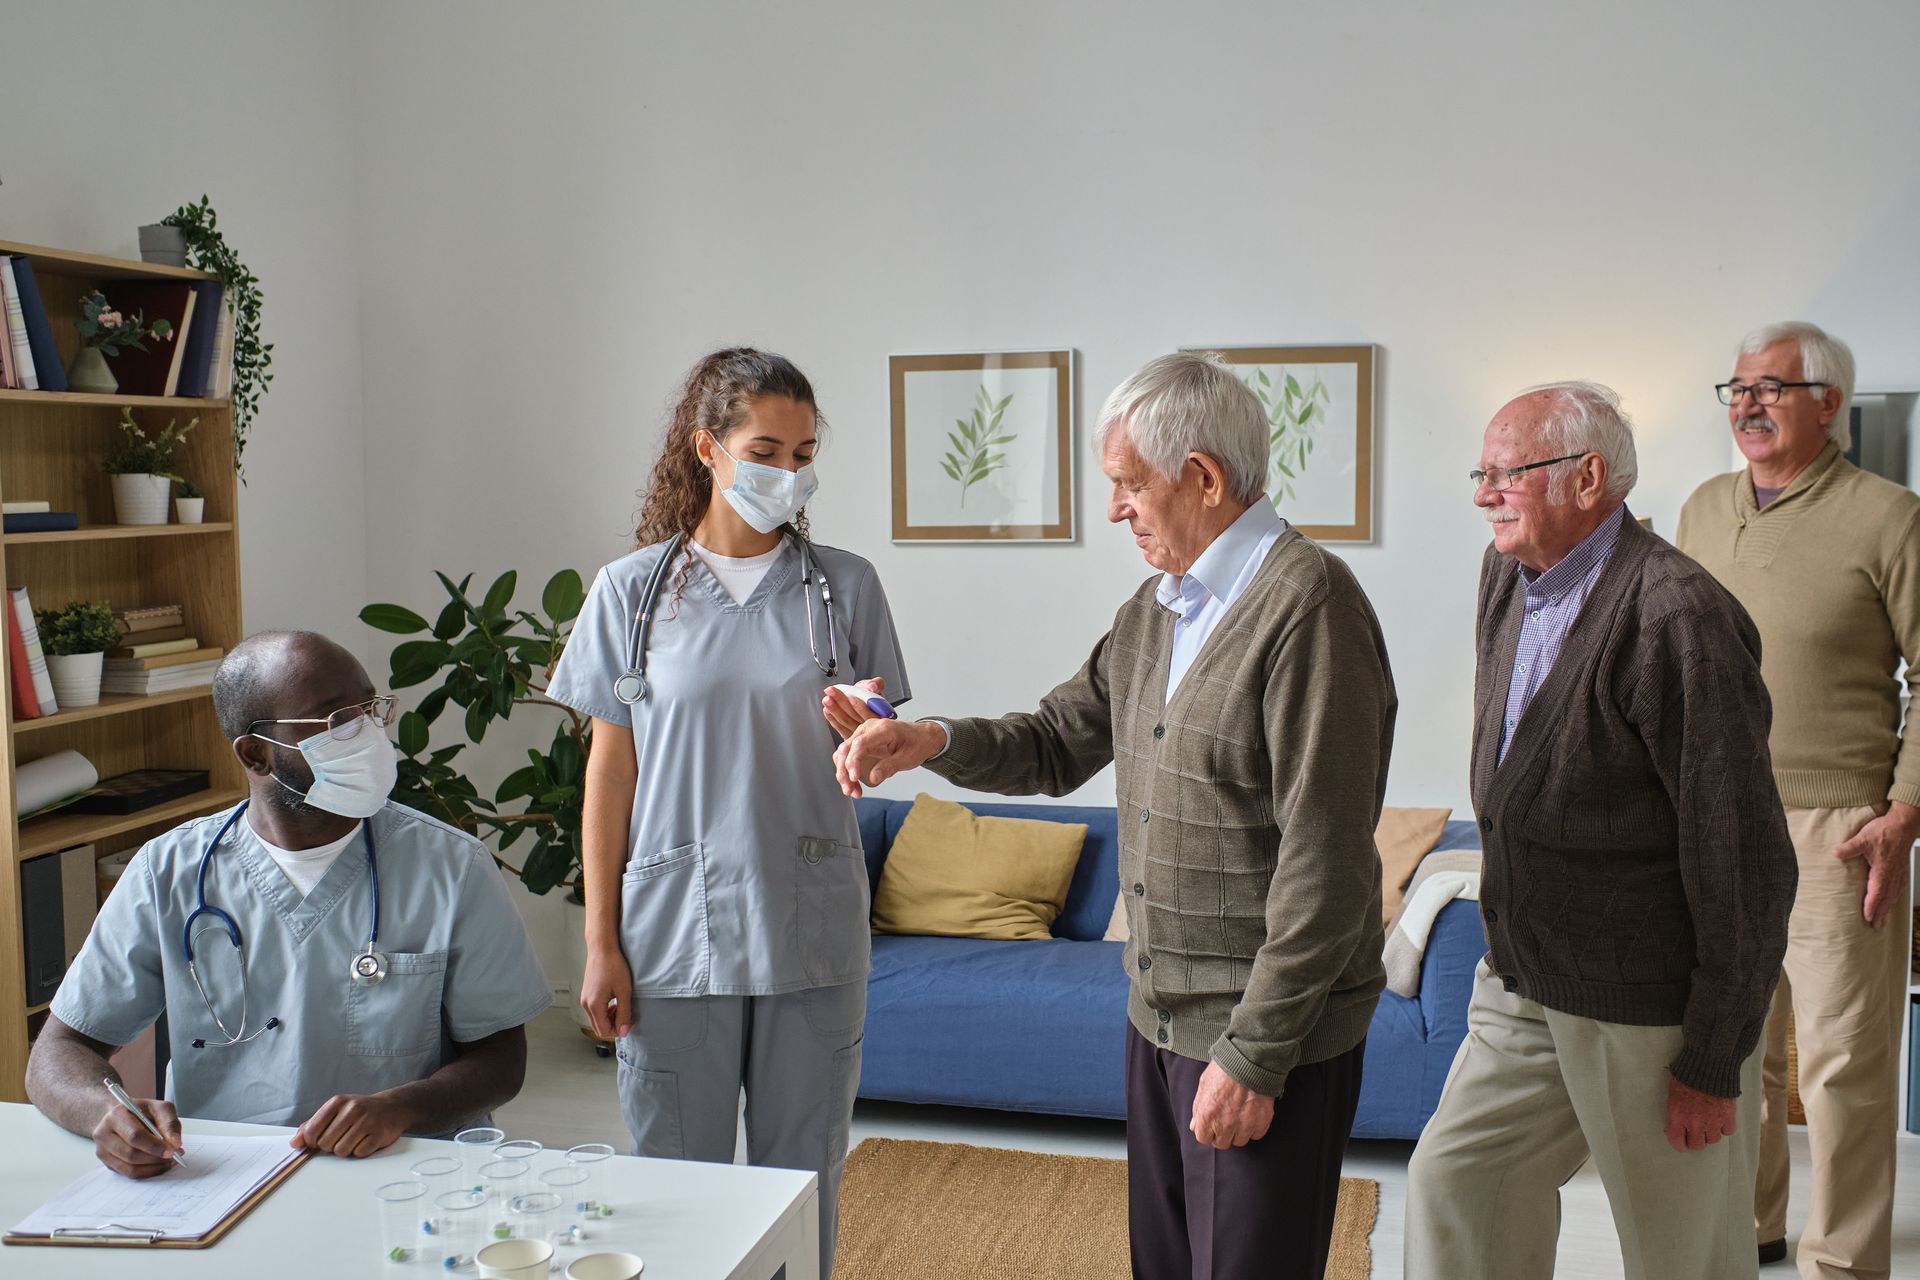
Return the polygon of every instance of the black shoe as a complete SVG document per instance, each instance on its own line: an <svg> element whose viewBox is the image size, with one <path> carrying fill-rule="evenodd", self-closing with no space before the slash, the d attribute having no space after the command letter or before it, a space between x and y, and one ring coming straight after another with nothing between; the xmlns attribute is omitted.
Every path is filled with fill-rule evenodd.
<svg viewBox="0 0 1920 1280"><path fill-rule="evenodd" d="M1764 1265L1785 1261L1787 1257L1787 1246L1785 1238L1758 1244L1758 1263Z"/></svg>

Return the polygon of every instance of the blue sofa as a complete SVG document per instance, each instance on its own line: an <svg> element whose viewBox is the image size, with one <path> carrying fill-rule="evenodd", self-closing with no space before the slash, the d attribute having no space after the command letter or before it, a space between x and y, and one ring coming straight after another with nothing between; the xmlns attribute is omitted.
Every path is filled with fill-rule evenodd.
<svg viewBox="0 0 1920 1280"><path fill-rule="evenodd" d="M1087 824L1089 831L1053 940L1041 942L875 935L860 1094L861 1098L1114 1118L1124 1118L1123 1056L1128 981L1121 964L1121 944L1101 941L1118 891L1115 809L982 802L967 806L981 816L1043 819ZM1486 947L1476 902L1455 901L1438 916L1424 960L1420 994L1412 1000L1384 992L1370 1031L1355 1137L1416 1138L1435 1107L1448 1068L1465 1032L1473 969ZM892 843L910 806L908 801L861 799L856 805L870 883L877 883ZM1449 822L1437 849L1478 848L1478 831L1471 822Z"/></svg>

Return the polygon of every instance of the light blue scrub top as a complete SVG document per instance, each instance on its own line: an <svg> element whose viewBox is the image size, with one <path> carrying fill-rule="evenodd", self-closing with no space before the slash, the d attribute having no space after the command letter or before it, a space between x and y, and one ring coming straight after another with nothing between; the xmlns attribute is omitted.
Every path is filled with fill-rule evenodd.
<svg viewBox="0 0 1920 1280"><path fill-rule="evenodd" d="M636 996L765 995L864 979L870 964L869 895L854 808L836 785L832 753L839 740L821 715L821 692L831 684L884 676L886 698L897 706L911 695L892 618L875 570L856 554L815 545L814 562L832 586L839 673L823 675L810 652L798 546L791 537L749 599L737 604L701 560L683 550L663 581L648 640L648 699L630 708L614 697L614 682L627 668L633 616L665 543L643 548L604 567L596 577L546 695L591 717L632 728L638 771L622 890L621 929ZM811 602L821 656L828 656L821 594L816 583Z"/></svg>
<svg viewBox="0 0 1920 1280"><path fill-rule="evenodd" d="M334 1094L369 1094L425 1078L455 1057L453 1042L469 1043L527 1022L551 1003L551 991L497 866L478 840L416 811L391 803L372 818L380 893L379 950L388 956L389 975L372 987L352 984L348 964L367 944L372 905L364 831L340 853L304 901L241 817L214 852L206 876L206 902L231 914L241 930L246 966L249 1034L277 1015L283 1025L245 1044L226 1047L186 969L181 928L198 903L195 885L202 855L233 810L195 820L150 841L129 863L55 995L51 1013L80 1033L112 1045L126 1044L166 1011L171 1050L171 1097L183 1116L298 1126ZM239 1031L242 994L236 954L223 927L204 914L196 923L195 962L208 995L228 1027Z"/></svg>

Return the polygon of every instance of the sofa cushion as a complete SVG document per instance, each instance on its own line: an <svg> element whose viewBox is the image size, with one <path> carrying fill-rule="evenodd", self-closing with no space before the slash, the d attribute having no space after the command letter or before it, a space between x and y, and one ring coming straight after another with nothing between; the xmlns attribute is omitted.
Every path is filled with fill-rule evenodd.
<svg viewBox="0 0 1920 1280"><path fill-rule="evenodd" d="M1119 1118L1125 1115L1123 1072L1128 984L1119 946L1100 942L1004 942L948 937L875 937L859 1096L877 1099Z"/></svg>
<svg viewBox="0 0 1920 1280"><path fill-rule="evenodd" d="M873 892L872 923L876 933L1039 941L1051 938L1051 926L1062 910L1087 830L1086 825L1042 820L980 817L963 805L920 794L895 836L879 881Z"/></svg>
<svg viewBox="0 0 1920 1280"><path fill-rule="evenodd" d="M1391 922L1397 912L1406 889L1421 862L1434 847L1442 835L1452 810L1448 808L1418 808L1384 807L1375 832L1376 845L1382 859L1383 924Z"/></svg>

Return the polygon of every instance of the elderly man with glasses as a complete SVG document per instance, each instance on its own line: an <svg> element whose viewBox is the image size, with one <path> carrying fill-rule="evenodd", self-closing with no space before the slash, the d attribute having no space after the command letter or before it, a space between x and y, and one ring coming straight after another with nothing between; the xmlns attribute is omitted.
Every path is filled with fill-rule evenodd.
<svg viewBox="0 0 1920 1280"><path fill-rule="evenodd" d="M1796 883L1793 857L1767 758L1769 707L1759 668L1759 638L1742 607L1700 567L1637 524L1624 505L1638 473L1631 428L1613 393L1592 383L1560 383L1532 390L1506 405L1486 429L1473 499L1493 528L1480 576L1471 789L1485 848L1481 904L1490 950L1477 969L1467 1036L1410 1164L1404 1274L1442 1280L1546 1277L1555 1266L1559 1187L1591 1158L1611 1201L1627 1277L1727 1278L1756 1274L1750 1219L1758 1141L1759 1045Z"/></svg>
<svg viewBox="0 0 1920 1280"><path fill-rule="evenodd" d="M492 857L474 838L389 800L398 762L386 731L396 710L348 651L313 633L259 634L238 645L215 673L213 711L247 774L249 798L235 808L191 821L148 842L128 866L58 991L28 1063L27 1088L32 1101L57 1124L94 1140L101 1163L132 1178L164 1173L183 1149L179 1116L297 1126L291 1145L346 1156L370 1156L406 1133L445 1136L517 1094L525 1067L524 1024L551 1002L551 992ZM171 1099L133 1098L146 1120L119 1104L101 1083L116 1074L106 1059L165 1013L173 1069Z"/></svg>
<svg viewBox="0 0 1920 1280"><path fill-rule="evenodd" d="M1920 495L1856 467L1846 459L1854 362L1847 347L1810 323L1763 327L1742 341L1731 380L1717 388L1747 468L1706 481L1684 506L1675 540L1741 601L1754 618L1764 645L1763 675L1776 710L1771 739L1774 773L1799 862L1800 891L1767 1036L1756 1227L1762 1261L1785 1259L1788 1177L1786 1062L1788 1016L1794 1019L1800 1093L1806 1114L1815 1183L1797 1260L1803 1277L1887 1277L1890 1269L1900 1022L1906 1003L1910 849L1920 830L1920 718L1909 713L1902 731L1900 663L1908 692L1920 692Z"/></svg>

